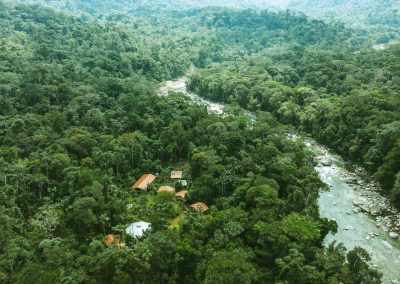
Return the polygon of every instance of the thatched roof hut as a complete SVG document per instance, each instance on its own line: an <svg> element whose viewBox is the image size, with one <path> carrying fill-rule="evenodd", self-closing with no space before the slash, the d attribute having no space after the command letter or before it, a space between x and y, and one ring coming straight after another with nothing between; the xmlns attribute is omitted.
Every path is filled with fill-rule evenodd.
<svg viewBox="0 0 400 284"><path fill-rule="evenodd" d="M209 210L209 208L205 203L201 202L197 202L189 206L193 209L193 210L198 211L203 213Z"/></svg>
<svg viewBox="0 0 400 284"><path fill-rule="evenodd" d="M164 192L176 193L175 192L175 188L174 188L170 186L161 186L157 191L157 193Z"/></svg>
<svg viewBox="0 0 400 284"><path fill-rule="evenodd" d="M176 197L181 199L185 199L188 192L187 190L182 190L175 194Z"/></svg>

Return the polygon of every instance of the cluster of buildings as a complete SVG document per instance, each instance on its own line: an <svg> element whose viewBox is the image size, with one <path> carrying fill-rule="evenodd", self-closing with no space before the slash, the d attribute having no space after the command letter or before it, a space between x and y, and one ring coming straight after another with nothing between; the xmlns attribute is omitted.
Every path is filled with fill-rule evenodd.
<svg viewBox="0 0 400 284"><path fill-rule="evenodd" d="M143 221L139 221L131 224L126 228L126 233L134 237L142 237L147 230L151 229L151 224ZM151 174L145 174L137 180L131 187L134 190L138 190L147 191L152 184L153 184L157 177ZM176 198L182 201L185 201L188 193L188 191L184 189L176 192L175 188L167 185L159 187L156 192L158 194L163 192L167 192L175 195ZM121 247L125 245L119 238L114 235L110 234L105 237L104 243L108 246L116 246ZM205 213L209 211L209 207L203 202L199 201L188 206L194 211ZM183 171L171 171L171 175L170 178L174 180L179 180L180 185L186 187L187 185L187 181L182 179L183 175Z"/></svg>
<svg viewBox="0 0 400 284"><path fill-rule="evenodd" d="M144 174L141 178L136 181L132 187L132 189L138 190L142 190L147 191L150 185L156 180L156 176L151 174ZM155 192L159 193L164 192L169 192L174 194L178 199L185 200L188 192L187 190L181 190L178 192L176 192L175 188L165 185L167 186L162 186ZM190 205L192 209L203 213L207 212L210 208L203 202L200 201ZM179 179L182 186L187 186L187 181L182 179L183 175L183 171L171 171L171 179Z"/></svg>

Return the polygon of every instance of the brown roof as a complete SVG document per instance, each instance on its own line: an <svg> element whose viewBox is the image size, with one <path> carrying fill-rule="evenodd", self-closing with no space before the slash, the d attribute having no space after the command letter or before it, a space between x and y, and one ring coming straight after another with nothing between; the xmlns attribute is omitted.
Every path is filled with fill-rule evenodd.
<svg viewBox="0 0 400 284"><path fill-rule="evenodd" d="M185 199L186 195L188 192L187 190L182 190L180 191L174 195L179 198Z"/></svg>
<svg viewBox="0 0 400 284"><path fill-rule="evenodd" d="M147 190L149 185L154 182L154 181L156 178L157 177L151 174L144 174L140 179L136 181L134 185L133 184L132 189L138 189Z"/></svg>
<svg viewBox="0 0 400 284"><path fill-rule="evenodd" d="M197 202L189 206L193 209L197 211L204 212L209 210L209 208L205 203L201 202Z"/></svg>
<svg viewBox="0 0 400 284"><path fill-rule="evenodd" d="M171 179L181 179L183 175L183 172L181 171L171 171Z"/></svg>
<svg viewBox="0 0 400 284"><path fill-rule="evenodd" d="M104 240L104 244L107 246L111 246L113 245L121 247L126 245L122 242L121 242L119 238L112 234L108 234L110 235L105 236Z"/></svg>
<svg viewBox="0 0 400 284"><path fill-rule="evenodd" d="M171 192L175 193L175 189L173 187L167 186L161 186L157 191L157 193L164 192Z"/></svg>

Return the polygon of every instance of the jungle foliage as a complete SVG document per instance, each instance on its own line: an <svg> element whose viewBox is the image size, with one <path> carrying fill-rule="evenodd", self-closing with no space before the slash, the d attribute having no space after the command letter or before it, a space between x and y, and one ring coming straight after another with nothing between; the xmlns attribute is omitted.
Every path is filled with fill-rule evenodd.
<svg viewBox="0 0 400 284"><path fill-rule="evenodd" d="M368 166L380 176L392 178L386 188L399 188L399 173L395 179L398 124L398 100L397 47L381 53L365 51L350 56L369 42L366 32L346 28L343 24L326 23L290 13L212 8L186 11L137 15L73 16L36 5L10 5L0 0L0 283L322 283L380 283L381 274L367 265L369 255L359 247L349 252L340 244L322 245L325 235L338 229L335 222L320 218L317 205L318 191L324 187L314 169L313 156L301 142L288 139L287 133L297 126ZM216 116L179 93L161 97L156 94L160 82L183 75L191 65L201 69L192 76L191 87L207 98L233 103L226 116ZM189 182L187 202L182 202L167 194L154 194L157 187L164 184L175 185L169 178L170 169L182 167ZM130 187L145 171L157 174L157 180L147 193L134 192ZM152 228L144 238L136 239L126 234L125 229L130 223L140 220L151 222ZM210 205L209 215L189 211L187 204L200 200ZM121 236L126 246L106 246L102 240L109 233ZM257 111L257 121L253 121L240 107ZM346 129L345 115L353 121ZM339 140L339 134L348 134L349 138ZM382 67L380 60L391 61Z"/></svg>
<svg viewBox="0 0 400 284"><path fill-rule="evenodd" d="M377 51L370 49L354 54L328 52L316 49L307 50L299 46L293 46L284 50L270 49L246 59L211 67L193 75L190 87L201 95L214 100L235 103L246 109L272 112L281 122L292 125L296 125L302 130L310 134L322 143L328 145L350 160L362 165L374 175L396 206L400 208L400 192L395 184L400 168L400 123L400 96L400 63L398 59L400 54L400 45L394 45L387 50Z"/></svg>

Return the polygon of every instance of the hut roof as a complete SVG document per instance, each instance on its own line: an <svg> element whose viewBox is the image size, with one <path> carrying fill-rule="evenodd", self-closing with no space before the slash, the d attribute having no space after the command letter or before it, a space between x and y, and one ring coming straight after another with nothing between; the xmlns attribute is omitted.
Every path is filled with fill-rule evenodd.
<svg viewBox="0 0 400 284"><path fill-rule="evenodd" d="M157 191L157 193L164 192L171 192L175 193L175 188L168 186L161 186Z"/></svg>
<svg viewBox="0 0 400 284"><path fill-rule="evenodd" d="M182 190L180 191L174 195L179 198L185 199L186 195L188 192L187 190Z"/></svg>
<svg viewBox="0 0 400 284"><path fill-rule="evenodd" d="M183 175L183 172L181 171L171 171L171 179L181 179Z"/></svg>
<svg viewBox="0 0 400 284"><path fill-rule="evenodd" d="M149 185L154 182L154 181L156 178L157 177L151 174L144 174L140 179L136 181L134 185L133 184L132 189L138 189L147 190Z"/></svg>
<svg viewBox="0 0 400 284"><path fill-rule="evenodd" d="M197 202L189 206L193 209L197 211L204 212L208 211L209 209L209 208L205 203L201 202Z"/></svg>
<svg viewBox="0 0 400 284"><path fill-rule="evenodd" d="M125 245L119 238L112 234L108 234L104 239L104 244L107 246L111 246L113 245L121 247L125 246Z"/></svg>
<svg viewBox="0 0 400 284"><path fill-rule="evenodd" d="M144 232L151 228L151 224L147 222L141 221L130 224L127 228L126 231L127 235L128 234L135 237L139 237L143 236Z"/></svg>

